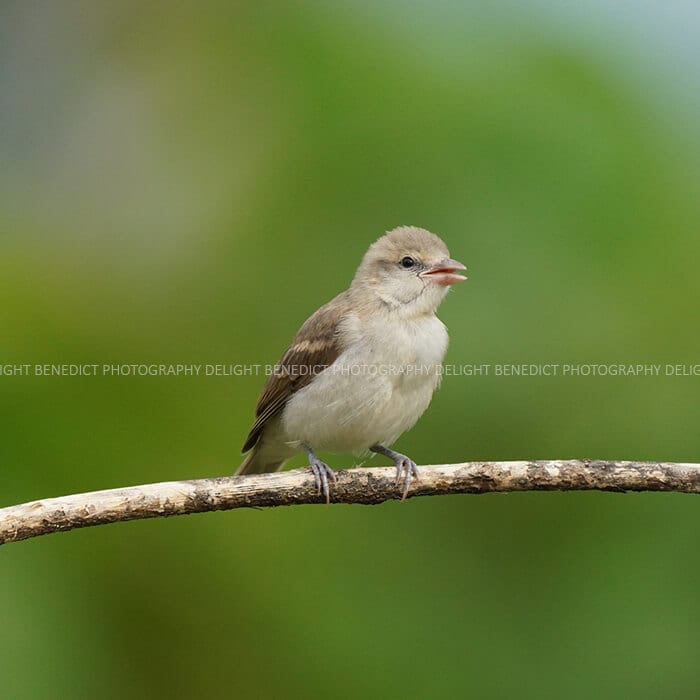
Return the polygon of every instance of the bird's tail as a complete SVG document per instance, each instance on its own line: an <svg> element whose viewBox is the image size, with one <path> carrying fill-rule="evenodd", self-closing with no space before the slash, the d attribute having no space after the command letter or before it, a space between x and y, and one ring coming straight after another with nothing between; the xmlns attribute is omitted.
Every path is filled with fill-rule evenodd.
<svg viewBox="0 0 700 700"><path fill-rule="evenodd" d="M277 471L282 468L287 459L276 456L265 455L263 451L259 449L259 442L247 455L235 473L235 475L252 474Z"/></svg>

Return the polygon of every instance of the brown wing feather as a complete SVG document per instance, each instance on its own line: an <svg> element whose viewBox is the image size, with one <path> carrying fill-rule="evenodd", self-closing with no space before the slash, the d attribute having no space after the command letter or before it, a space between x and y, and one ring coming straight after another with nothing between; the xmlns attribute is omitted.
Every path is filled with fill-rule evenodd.
<svg viewBox="0 0 700 700"><path fill-rule="evenodd" d="M345 292L319 309L304 323L291 344L275 367L275 372L269 376L259 398L256 408L256 420L241 451L246 453L258 442L268 421L279 413L293 394L305 386L324 368L332 364L342 351L338 338L338 326L346 311Z"/></svg>

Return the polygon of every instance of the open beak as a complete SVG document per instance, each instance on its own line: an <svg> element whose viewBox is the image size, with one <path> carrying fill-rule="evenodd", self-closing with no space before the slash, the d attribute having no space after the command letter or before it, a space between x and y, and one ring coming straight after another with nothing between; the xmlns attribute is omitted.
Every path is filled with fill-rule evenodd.
<svg viewBox="0 0 700 700"><path fill-rule="evenodd" d="M468 278L456 272L467 268L461 262L448 258L432 266L417 275L425 281L437 284L443 286L451 285L465 280Z"/></svg>

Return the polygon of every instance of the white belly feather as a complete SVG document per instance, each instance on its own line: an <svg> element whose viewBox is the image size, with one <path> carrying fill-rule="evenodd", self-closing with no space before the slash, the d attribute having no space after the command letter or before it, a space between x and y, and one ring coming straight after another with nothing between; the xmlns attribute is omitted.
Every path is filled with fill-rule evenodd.
<svg viewBox="0 0 700 700"><path fill-rule="evenodd" d="M282 414L281 428L288 446L297 448L303 443L315 450L362 453L375 444L390 445L404 432L413 426L429 405L434 390L439 385L441 364L447 348L448 340L446 328L437 317L430 315L414 320L387 317L370 325L351 320L344 330L344 340L348 348L336 361L290 399Z"/></svg>

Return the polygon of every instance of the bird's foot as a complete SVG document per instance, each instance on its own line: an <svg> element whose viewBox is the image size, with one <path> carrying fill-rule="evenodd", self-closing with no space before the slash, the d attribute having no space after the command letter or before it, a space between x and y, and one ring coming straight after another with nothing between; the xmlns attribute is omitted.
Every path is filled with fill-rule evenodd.
<svg viewBox="0 0 700 700"><path fill-rule="evenodd" d="M329 479L335 484L337 480L334 472L326 463L321 460L308 448L306 448L307 457L309 461L309 465L314 476L316 487L319 494L323 493L326 499L326 503L330 503Z"/></svg>
<svg viewBox="0 0 700 700"><path fill-rule="evenodd" d="M406 499L412 478L419 479L419 473L418 468L415 462L407 456L380 445L377 445L370 448L370 450L383 455L393 460L396 468L396 486L403 484L402 497L401 501Z"/></svg>
<svg viewBox="0 0 700 700"><path fill-rule="evenodd" d="M395 461L396 469L396 484L399 485L403 482L402 500L406 499L412 478L419 479L419 472L416 463L408 457L400 453L396 453Z"/></svg>

